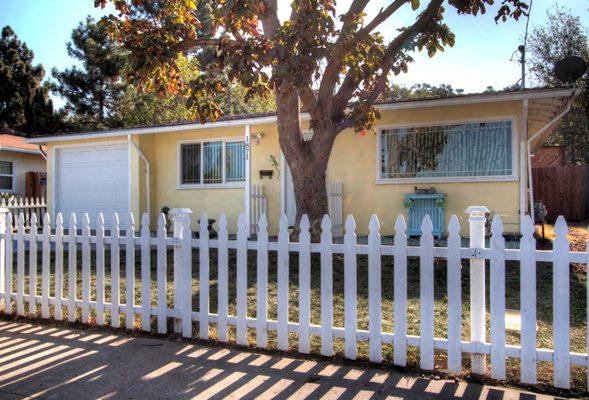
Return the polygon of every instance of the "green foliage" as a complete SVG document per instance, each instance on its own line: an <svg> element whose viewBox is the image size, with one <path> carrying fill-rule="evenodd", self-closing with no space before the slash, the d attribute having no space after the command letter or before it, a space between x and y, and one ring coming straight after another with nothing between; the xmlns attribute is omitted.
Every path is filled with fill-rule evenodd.
<svg viewBox="0 0 589 400"><path fill-rule="evenodd" d="M529 62L531 74L539 85L560 85L553 72L555 63L566 56L579 56L589 62L589 42L587 28L583 26L580 17L574 15L566 8L556 7L548 11L548 21L546 25L533 30L529 40L528 50L531 56ZM588 74L575 84L584 84L584 89L573 105L570 113L565 116L551 137L549 144L555 144L566 145L568 160L574 163L589 163L589 84Z"/></svg>
<svg viewBox="0 0 589 400"><path fill-rule="evenodd" d="M388 96L385 98L388 100L395 101L412 99L443 98L461 95L464 93L464 89L455 89L449 84L442 84L437 86L426 83L416 84L410 87L402 86L394 84L389 88Z"/></svg>
<svg viewBox="0 0 589 400"><path fill-rule="evenodd" d="M54 132L61 127L60 116L54 113L52 103L48 95L48 88L41 83L44 76L44 69L40 64L33 65L33 52L21 41L10 27L6 26L2 29L0 39L0 129L9 129L18 130L29 134Z"/></svg>
<svg viewBox="0 0 589 400"><path fill-rule="evenodd" d="M67 45L68 55L82 62L83 68L73 67L60 72L55 69L51 72L56 81L53 85L52 90L66 99L65 109L68 114L68 121L73 129L98 129L122 125L117 111L126 90L126 85L122 78L126 60L126 56L123 50L110 37L107 29L94 21L90 16L72 31L71 40Z"/></svg>

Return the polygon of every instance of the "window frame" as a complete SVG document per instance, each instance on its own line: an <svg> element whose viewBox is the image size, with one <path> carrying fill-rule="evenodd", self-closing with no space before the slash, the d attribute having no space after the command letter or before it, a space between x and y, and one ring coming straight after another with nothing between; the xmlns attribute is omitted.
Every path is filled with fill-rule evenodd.
<svg viewBox="0 0 589 400"><path fill-rule="evenodd" d="M247 153L247 143L244 137L226 137L216 138L206 137L208 138L183 140L177 142L177 189L181 190L190 189L214 189L237 188L245 188L246 176L243 182L226 182L226 144L232 142L244 142L245 150ZM221 161L222 173L222 183L203 184L203 176L204 172L203 163L203 143L222 142L222 157ZM200 155L201 159L200 176L200 183L196 184L193 183L187 184L182 183L182 146L189 144L200 144L201 148ZM248 159L246 155L245 159L247 164Z"/></svg>
<svg viewBox="0 0 589 400"><path fill-rule="evenodd" d="M12 177L12 188L10 189L1 189L0 187L0 193L16 193L17 191L17 163L15 159L0 158L0 161L13 163L12 164L12 175L4 174L0 174L0 176Z"/></svg>
<svg viewBox="0 0 589 400"><path fill-rule="evenodd" d="M410 184L431 183L449 183L472 182L510 182L518 180L518 166L519 164L517 139L520 131L517 124L518 118L514 115L487 118L477 118L454 120L447 120L423 122L405 124L377 125L376 156L376 175L375 184L399 184L406 183ZM381 153L382 135L383 131L393 129L424 127L442 126L466 124L481 123L501 122L504 121L511 121L511 127L512 173L508 175L480 176L448 177L395 178L382 178L382 162Z"/></svg>

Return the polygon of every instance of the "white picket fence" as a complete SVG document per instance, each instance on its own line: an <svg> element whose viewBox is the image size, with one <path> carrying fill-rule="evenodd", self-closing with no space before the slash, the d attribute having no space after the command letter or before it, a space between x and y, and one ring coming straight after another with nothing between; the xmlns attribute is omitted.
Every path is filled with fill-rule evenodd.
<svg viewBox="0 0 589 400"><path fill-rule="evenodd" d="M327 181L327 188L328 208L332 226L332 232L335 237L340 237L344 235L343 212L343 186L342 182L334 181Z"/></svg>
<svg viewBox="0 0 589 400"><path fill-rule="evenodd" d="M261 215L267 215L268 211L267 212L268 204L267 199L265 196L262 184L251 184L251 199L250 224L251 234L256 235L259 229L258 225Z"/></svg>
<svg viewBox="0 0 589 400"><path fill-rule="evenodd" d="M25 221L25 226L29 226L32 215L35 214L38 220L42 218L47 208L46 203L44 198L23 198L12 197L8 198L2 198L0 201L0 207L7 207L12 216L13 222L15 224L20 213L23 213Z"/></svg>
<svg viewBox="0 0 589 400"><path fill-rule="evenodd" d="M105 234L103 217L99 215L93 235L87 214L79 224L74 215L69 219L70 232L64 233L62 216L58 214L52 231L49 215L45 215L41 233L33 214L30 232L25 230L23 216L19 216L16 233L9 229L12 217L8 213L4 224L0 214L1 268L0 282L2 305L6 314L35 314L40 303L42 317L63 320L65 308L69 321L75 321L80 309L82 322L89 323L93 309L97 325L107 324L105 313L110 313L110 326L119 327L123 316L127 329L133 329L137 315L144 331L152 331L151 317L157 318L157 333L166 334L168 319L174 319L174 330L187 338L193 337L193 321L198 323L198 338L208 339L211 325L216 325L218 340L229 341L229 326L236 326L236 343L248 345L247 328L255 329L256 347L265 348L274 345L281 350L289 350L289 333L297 334L298 352L309 353L311 335L321 336L321 355L333 356L335 338L344 338L346 358L357 359L358 342L369 342L369 360L382 363L382 344L393 344L395 365L406 366L409 346L419 348L421 369L434 370L434 350L446 352L449 372L462 373L462 354L471 354L474 372L485 373L485 356L490 355L490 375L497 379L506 379L506 356L521 359L521 382L536 383L537 362L553 362L555 387L569 388L571 365L588 367L588 354L570 352L569 263L588 263L588 252L569 252L566 222L558 218L553 252L536 250L533 221L528 217L524 219L521 249L506 249L500 216L493 219L490 249L483 246L462 247L458 217L452 216L448 228L447 247L434 247L431 219L424 217L420 246L407 246L406 222L401 215L396 219L394 245L382 245L379 220L375 215L370 219L368 244L358 244L354 217L346 219L344 244L334 244L330 217L323 218L320 243L311 243L308 218L302 217L299 242L289 242L287 217L282 215L277 241L269 241L265 214L260 217L257 241L248 240L248 226L245 214L239 217L237 238L229 241L226 216L220 215L217 240L209 238L206 215L201 218L199 237L193 238L189 215L182 209L171 210L174 236L168 235L164 215L159 215L155 237L151 235L148 215L143 216L138 235L131 215L122 225L114 215L109 235ZM553 263L553 349L536 348L536 261ZM507 346L505 336L505 262L518 259L521 264L521 344ZM434 259L447 259L447 307L448 331L446 337L434 337ZM381 266L383 256L394 256L394 332L383 332L381 298L382 283ZM369 330L357 329L357 255L368 255ZM471 340L461 340L462 324L461 262L465 258L471 262ZM333 258L335 254L344 256L344 326L335 326L333 302L334 273ZM419 315L408 315L407 278L409 257L418 257L420 264ZM311 253L320 254L320 325L311 324ZM289 321L289 252L298 253L298 322ZM277 252L277 320L268 319L268 286L269 252ZM248 272L247 251L256 251L256 318L247 315ZM485 339L485 284L484 261L490 259L490 342ZM484 237L484 215L474 209L470 218L471 244ZM192 304L193 249L198 249L199 309L194 311ZM228 314L230 268L236 269L236 315ZM105 250L109 250L111 270L111 302L105 301ZM218 286L218 313L210 313L209 284L215 278ZM174 268L173 305L167 302L167 268ZM155 302L151 300L151 256L157 259ZM81 248L81 298L76 298L77 255ZM218 276L211 276L209 249L217 249ZM135 248L140 250L141 288L135 284ZM38 295L36 269L39 249L42 262L41 295ZM419 336L408 335L408 319L419 319ZM229 250L236 251L236 265L229 265ZM167 266L167 249L173 249L173 265ZM276 343L269 343L268 331L276 331ZM133 300L138 288L142 295L138 305ZM120 284L122 268L126 277L124 288ZM64 288L64 273L67 267L68 286ZM91 284L91 270L95 271L95 284ZM50 292L52 270L55 290ZM29 274L29 287L25 289L25 276ZM121 303L122 293L131 301ZM52 251L56 263L50 265Z"/></svg>

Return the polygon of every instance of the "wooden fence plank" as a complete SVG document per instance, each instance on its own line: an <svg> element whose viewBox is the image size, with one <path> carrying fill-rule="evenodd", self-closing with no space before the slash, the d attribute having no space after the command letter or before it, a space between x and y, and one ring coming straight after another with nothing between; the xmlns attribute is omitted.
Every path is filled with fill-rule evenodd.
<svg viewBox="0 0 589 400"><path fill-rule="evenodd" d="M45 213L42 236L42 275L41 290L42 294L41 303L41 310L42 318L49 318L49 307L50 285L50 254L51 250L50 245L50 235L51 231L49 214Z"/></svg>
<svg viewBox="0 0 589 400"><path fill-rule="evenodd" d="M134 309L135 303L135 223L133 213L128 213L125 236L125 316L125 325L126 329L130 330L134 329L135 317Z"/></svg>
<svg viewBox="0 0 589 400"><path fill-rule="evenodd" d="M237 334L236 341L238 345L247 345L247 327L246 323L247 315L247 249L248 223L245 214L240 214L238 221L237 246L237 275L236 279L237 313Z"/></svg>
<svg viewBox="0 0 589 400"><path fill-rule="evenodd" d="M160 212L157 225L157 264L156 268L157 294L157 330L158 334L167 334L167 248L166 239L167 235L166 224L166 218L164 214Z"/></svg>
<svg viewBox="0 0 589 400"><path fill-rule="evenodd" d="M96 310L95 308L96 316L96 323L100 326L104 325L104 313L105 291L105 264L104 239L105 235L103 214L99 212L97 217L96 226L96 245L95 249L96 263Z"/></svg>
<svg viewBox="0 0 589 400"><path fill-rule="evenodd" d="M9 212L6 217L5 248L4 252L5 260L4 268L5 266L4 281L4 313L8 315L12 315L12 295L13 273L13 247L14 249L12 228L13 224L13 217Z"/></svg>
<svg viewBox="0 0 589 400"><path fill-rule="evenodd" d="M55 242L55 304L54 311L55 319L59 321L63 320L63 286L64 280L63 257L63 235L64 231L63 226L63 217L61 213L58 213L56 217Z"/></svg>
<svg viewBox="0 0 589 400"><path fill-rule="evenodd" d="M207 214L202 214L200 221L199 244L199 338L206 340L209 338L209 286L210 282L209 263L209 242L208 219Z"/></svg>
<svg viewBox="0 0 589 400"><path fill-rule="evenodd" d="M506 375L505 356L505 249L505 240L503 236L503 225L500 216L496 215L492 222L491 229L492 235L490 244L492 253L490 264L490 293L491 333L491 377L495 379L505 379Z"/></svg>
<svg viewBox="0 0 589 400"><path fill-rule="evenodd" d="M356 227L354 219L352 215L348 215L345 225L344 248L344 324L345 332L344 336L345 342L345 357L352 359L356 359L357 355L357 271L356 244L357 240L355 231Z"/></svg>
<svg viewBox="0 0 589 400"><path fill-rule="evenodd" d="M288 220L285 214L281 214L279 225L277 264L277 348L284 351L288 350L289 346L288 339L288 321L289 317L288 312L289 284L289 243Z"/></svg>
<svg viewBox="0 0 589 400"><path fill-rule="evenodd" d="M227 219L225 214L221 214L219 221L218 244L219 242L218 255L218 323L218 337L221 342L227 342L229 338L228 335L228 325L227 321L228 311L228 287L229 283L228 274L228 240Z"/></svg>
<svg viewBox="0 0 589 400"><path fill-rule="evenodd" d="M24 232L25 228L24 214L21 212L18 217L17 226L17 232L16 236L17 246L16 291L16 311L17 315L22 316L25 314L24 299L24 290L25 268L24 264L25 256L24 250L25 250Z"/></svg>
<svg viewBox="0 0 589 400"><path fill-rule="evenodd" d="M394 249L394 346L394 364L400 366L405 366L407 361L407 247L406 224L402 215L399 215L395 224Z"/></svg>
<svg viewBox="0 0 589 400"><path fill-rule="evenodd" d="M554 386L567 389L570 388L570 302L569 281L570 277L569 270L569 242L567 237L568 231L567 225L563 217L559 216L556 222L554 231L556 235L553 245L554 256L553 271L553 327L554 331L553 335L554 343Z"/></svg>
<svg viewBox="0 0 589 400"><path fill-rule="evenodd" d="M120 328L120 245L119 241L120 235L120 223L118 213L114 212L112 220L110 234L111 239L110 246L110 257L111 279L111 302L112 306L111 313L111 326L115 328Z"/></svg>
<svg viewBox="0 0 589 400"><path fill-rule="evenodd" d="M192 238L191 219L190 214L186 214L182 220L182 265L181 269L182 273L181 287L182 299L182 336L186 338L192 338L192 311L193 307L192 300L193 283L192 272Z"/></svg>
<svg viewBox="0 0 589 400"><path fill-rule="evenodd" d="M533 236L535 231L534 223L531 216L527 215L523 217L522 232L523 235L520 241L521 254L520 271L520 291L521 313L521 379L522 383L533 384L537 384L537 359L536 348L537 344L536 331L536 264L536 241Z"/></svg>
<svg viewBox="0 0 589 400"><path fill-rule="evenodd" d="M331 220L329 215L324 215L322 220L321 249L321 344L321 354L324 356L333 356L333 351L333 265L332 254L333 238Z"/></svg>
<svg viewBox="0 0 589 400"><path fill-rule="evenodd" d="M434 365L434 289L433 242L433 234L432 236L433 225L429 215L425 215L421 226L420 251L420 368L427 370L434 370Z"/></svg>
<svg viewBox="0 0 589 400"><path fill-rule="evenodd" d="M460 252L461 246L460 227L458 219L454 214L450 220L448 228L449 235L448 240L448 246L449 252L447 262L448 308L448 370L452 373L461 373L461 361L462 357L461 350L462 312L462 302L461 295L462 291L461 284L461 259Z"/></svg>
<svg viewBox="0 0 589 400"><path fill-rule="evenodd" d="M77 233L77 226L76 215L72 212L69 219L68 230L68 309L68 322L76 322L77 312L76 302L77 294L77 243L76 239ZM36 258L36 251L35 256Z"/></svg>
<svg viewBox="0 0 589 400"><path fill-rule="evenodd" d="M28 309L29 315L35 316L37 312L37 298L36 300L37 292L37 246L38 220L36 214L32 214L30 221L29 236L29 300Z"/></svg>
<svg viewBox="0 0 589 400"><path fill-rule="evenodd" d="M299 352L305 354L310 353L310 300L311 296L310 275L310 224L308 216L306 214L302 216L299 226L300 226L299 242L300 246L299 253Z"/></svg>
<svg viewBox="0 0 589 400"><path fill-rule="evenodd" d="M382 362L382 328L381 323L382 319L381 306L381 247L380 224L377 215L373 214L369 222L368 251L368 268L369 280L368 284L369 298L369 332L370 336L369 343L369 358L371 362L379 363Z"/></svg>
<svg viewBox="0 0 589 400"><path fill-rule="evenodd" d="M150 237L150 219L148 213L144 213L141 220L140 240L141 250L141 303L142 307L141 320L141 329L147 332L151 331L151 260Z"/></svg>
<svg viewBox="0 0 589 400"><path fill-rule="evenodd" d="M257 347L267 348L267 332L268 296L268 225L266 215L262 214L257 224L258 228L258 234L257 241L258 245L257 254L257 288L256 293L257 297L256 318L257 322L256 331L256 339Z"/></svg>

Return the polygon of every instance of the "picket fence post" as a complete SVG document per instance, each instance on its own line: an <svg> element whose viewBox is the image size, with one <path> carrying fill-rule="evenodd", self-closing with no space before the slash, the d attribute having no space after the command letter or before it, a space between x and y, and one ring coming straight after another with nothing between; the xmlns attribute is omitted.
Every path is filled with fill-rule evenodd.
<svg viewBox="0 0 589 400"><path fill-rule="evenodd" d="M208 340L209 336L209 290L210 279L209 256L209 242L208 219L206 214L202 214L200 221L199 244L199 339Z"/></svg>
<svg viewBox="0 0 589 400"><path fill-rule="evenodd" d="M4 289L5 285L5 267L6 263L5 256L5 241L4 236L7 231L7 222L6 220L9 209L6 207L0 207L0 235L3 235L0 239L0 288ZM5 300L0 297L0 304L5 304Z"/></svg>
<svg viewBox="0 0 589 400"><path fill-rule="evenodd" d="M470 302L471 342L475 343L475 346L485 342L486 335L485 316L486 318L485 295L485 260L472 258L470 261ZM465 213L469 215L470 248L477 249L481 249L485 247L485 226L486 218L485 214L490 211L484 206L472 206L467 209ZM471 356L471 368L473 373L481 375L485 373L486 369L486 355L475 352Z"/></svg>
<svg viewBox="0 0 589 400"><path fill-rule="evenodd" d="M311 239L309 230L310 228L310 222L308 217L305 213L300 220L299 249L299 345L298 352L306 354L310 353L310 311L311 297L310 293L311 289L310 282L310 260L311 256L310 249L310 245Z"/></svg>
<svg viewBox="0 0 589 400"><path fill-rule="evenodd" d="M277 262L277 348L284 351L288 350L289 345L288 340L288 321L289 317L288 313L289 283L289 243L288 220L285 214L282 214L279 223L278 247Z"/></svg>
<svg viewBox="0 0 589 400"><path fill-rule="evenodd" d="M174 256L173 258L174 262L173 271L174 280L173 287L174 285L173 308L181 314L182 310L182 297L181 293L182 287L182 277L183 253L182 248L183 230L186 217L190 222L190 218L192 211L187 208L175 208L170 210L170 215L172 216L173 226L173 236L178 241L173 250ZM182 316L180 315L174 319L174 332L178 333L182 332Z"/></svg>

